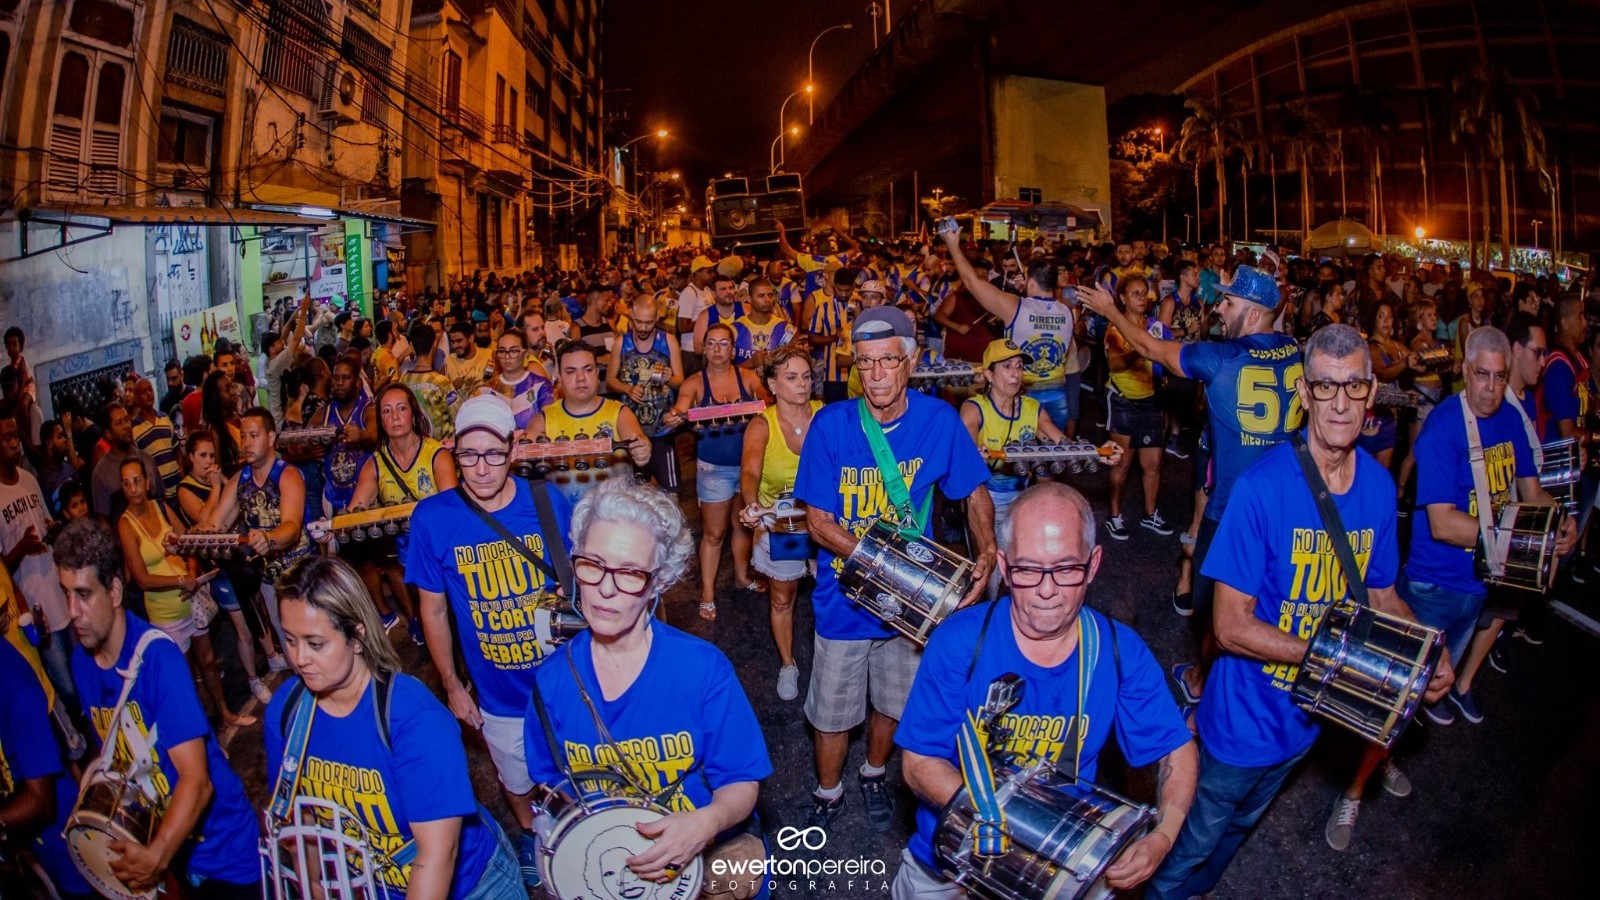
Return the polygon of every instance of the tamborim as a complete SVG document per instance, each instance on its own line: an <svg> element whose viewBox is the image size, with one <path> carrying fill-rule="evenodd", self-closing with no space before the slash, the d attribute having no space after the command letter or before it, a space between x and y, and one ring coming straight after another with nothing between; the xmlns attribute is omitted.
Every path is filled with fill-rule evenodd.
<svg viewBox="0 0 1600 900"><path fill-rule="evenodd" d="M121 774L96 769L87 774L75 807L66 824L65 835L70 857L84 878L99 892L115 900L147 900L156 896L157 890L132 891L111 871L110 861L118 855L109 848L112 842L122 840L148 845L158 831L164 811L133 782Z"/></svg>
<svg viewBox="0 0 1600 900"><path fill-rule="evenodd" d="M1564 508L1568 515L1577 515L1577 487L1582 475L1579 449L1575 438L1565 438L1544 444L1541 449L1542 462L1539 468L1539 479L1541 487Z"/></svg>
<svg viewBox="0 0 1600 900"><path fill-rule="evenodd" d="M1327 608L1313 634L1292 685L1292 697L1298 706L1386 748L1391 747L1415 714L1445 648L1441 631L1370 608L1347 598Z"/></svg>
<svg viewBox="0 0 1600 900"><path fill-rule="evenodd" d="M690 900L699 896L703 877L703 862L699 855L685 862L677 877L662 884L643 880L626 865L625 860L648 850L653 841L637 832L636 823L655 821L669 814L663 807L642 799L615 796L579 802L559 792L546 789L534 800L536 824L540 839L539 872L545 889L560 900L579 900L583 898L627 898L631 900Z"/></svg>
<svg viewBox="0 0 1600 900"><path fill-rule="evenodd" d="M1495 537L1502 545L1504 556L1504 572L1499 575L1495 575L1481 534L1475 549L1475 570L1478 577L1487 583L1543 594L1548 592L1553 585L1557 569L1556 538L1564 516L1563 510L1557 506L1517 503L1510 503L1502 511Z"/></svg>
<svg viewBox="0 0 1600 900"><path fill-rule="evenodd" d="M907 538L888 522L875 519L844 563L838 579L842 592L920 646L925 644L930 631L973 589L973 563L925 537Z"/></svg>
<svg viewBox="0 0 1600 900"><path fill-rule="evenodd" d="M996 794L1002 808L1010 844L1007 854L993 859L974 858L972 833L976 813L965 787L943 809L933 840L934 855L945 874L974 893L999 900L1086 900L1110 897L1113 892L1101 875L1125 847L1145 835L1154 825L1154 810L1060 771L1047 761L1027 767L1005 766L995 768Z"/></svg>

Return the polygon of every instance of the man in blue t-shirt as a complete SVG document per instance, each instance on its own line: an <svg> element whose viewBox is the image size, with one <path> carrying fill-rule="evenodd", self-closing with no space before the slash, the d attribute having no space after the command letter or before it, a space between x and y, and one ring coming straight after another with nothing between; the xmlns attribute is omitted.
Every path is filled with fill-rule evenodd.
<svg viewBox="0 0 1600 900"><path fill-rule="evenodd" d="M820 547L814 593L815 629L813 666L805 703L806 716L814 728L818 783L808 824L826 828L844 809L842 774L851 730L868 717L869 690L872 711L860 784L870 821L880 833L893 826L893 803L884 770L892 749L894 730L916 671L919 649L842 593L838 579L845 561L873 521L882 517L929 536L933 487L951 500L966 500L967 523L975 554L972 589L961 602L970 603L985 586L995 558L992 502L984 486L990 472L953 406L907 389L917 351L914 326L908 314L895 307L879 307L864 311L852 324L856 368L861 372L864 396L856 400L833 403L817 411L800 456L794 495L808 506L808 529ZM911 510L895 510L864 427L880 428L909 496Z"/></svg>
<svg viewBox="0 0 1600 900"><path fill-rule="evenodd" d="M4 639L0 642L0 713L0 856L15 859L19 850L31 851L59 893L71 900L92 897L91 889L71 862L62 834L76 800L76 786L66 772L50 726L49 709L43 683L19 650Z"/></svg>
<svg viewBox="0 0 1600 900"><path fill-rule="evenodd" d="M919 799L915 835L903 856L890 896L910 900L966 896L946 878L955 872L932 849L942 810L964 785L957 740L969 713L978 720L979 740L988 746L996 780L1044 759L1092 784L1100 752L1114 731L1121 754L1134 768L1157 762L1158 828L1125 849L1104 875L1111 888L1130 890L1148 879L1171 848L1193 798L1197 766L1196 748L1148 647L1133 630L1083 606L1088 588L1102 560L1093 514L1086 499L1072 487L1046 481L1019 494L1001 538L998 566L1011 588L1010 596L953 614L931 635L894 740L906 751L902 772ZM1006 675L1021 676L1021 696L1013 706L991 712L984 709L991 684Z"/></svg>
<svg viewBox="0 0 1600 900"><path fill-rule="evenodd" d="M1539 393L1539 410L1538 419L1541 441L1546 442L1578 436L1579 424L1593 411L1594 398L1588 395L1589 369L1584 340L1586 329L1582 298L1574 293L1559 298L1555 306L1555 326L1550 337L1551 350L1545 361L1542 387Z"/></svg>
<svg viewBox="0 0 1600 900"><path fill-rule="evenodd" d="M1195 719L1202 749L1196 801L1171 853L1150 883L1147 897L1186 898L1210 892L1297 762L1306 754L1320 731L1314 719L1295 704L1290 694L1308 643L1326 609L1350 596L1348 583L1293 446L1282 444L1272 449L1236 483L1234 497L1222 519L1205 570L1216 581L1215 628L1223 652L1215 662ZM1338 513L1350 545L1371 605L1377 610L1410 618L1410 611L1394 589L1398 567L1394 484L1382 467L1356 444L1375 385L1366 343L1354 328L1334 324L1318 331L1307 346L1304 376L1297 379L1298 395L1310 415L1304 441ZM1348 843L1358 799L1341 800L1327 831L1330 844ZM1448 660L1441 663L1429 688L1429 697L1442 696L1452 678ZM1370 772L1383 758L1382 753L1367 756L1363 772Z"/></svg>
<svg viewBox="0 0 1600 900"><path fill-rule="evenodd" d="M132 774L131 784L166 810L150 842L110 841L110 870L127 887L139 892L157 887L170 869L185 885L187 895L204 900L259 895L258 823L240 781L225 759L202 709L187 662L175 643L123 609L123 551L114 533L96 520L80 520L70 523L54 541L54 559L80 646L73 652L72 669L83 709L100 745L113 741L110 769ZM142 643L143 653L125 706L116 717L125 678Z"/></svg>
<svg viewBox="0 0 1600 900"><path fill-rule="evenodd" d="M509 475L515 421L509 405L497 394L483 394L464 401L455 419L455 457L461 469L460 487L422 499L413 514L405 568L408 581L419 589L420 612L429 652L455 717L482 733L512 811L522 829L516 839L525 882L537 886L536 851L529 795L533 790L524 754L523 719L536 665L551 648L552 598L558 586L550 566L556 552L566 553L568 507L560 493ZM476 699L457 675L451 621L453 617ZM494 518L544 565L535 565L472 508ZM541 521L532 490L546 490L555 522Z"/></svg>
<svg viewBox="0 0 1600 900"><path fill-rule="evenodd" d="M1179 377L1196 379L1205 385L1213 466L1212 482L1194 547L1193 566L1197 573L1191 593L1174 593L1174 606L1181 615L1190 616L1198 609L1203 621L1209 612L1214 584L1204 573L1204 564L1236 479L1263 455L1299 427L1304 412L1294 387L1302 372L1301 352L1292 338L1272 331L1280 296L1276 280L1251 266L1239 266L1231 282L1221 285L1223 297L1214 314L1221 320L1224 342L1160 340L1119 308L1111 294L1100 287L1079 291L1088 307L1107 318L1139 353ZM1209 629L1203 629L1202 666L1178 666L1174 671L1189 702L1197 702L1204 685L1204 667L1215 654Z"/></svg>
<svg viewBox="0 0 1600 900"><path fill-rule="evenodd" d="M1510 377L1511 350L1507 336L1495 327L1474 328L1467 340L1463 365L1464 390L1437 405L1424 424L1416 444L1417 508L1427 513L1416 521L1400 591L1423 624L1443 630L1452 659L1464 660L1489 589L1476 573L1475 554L1482 531L1464 410L1472 416L1482 451L1481 477L1489 497L1491 530L1498 526L1500 513L1510 503L1553 504L1553 500L1540 486L1529 433L1516 409L1503 402ZM1470 692L1470 678L1462 689L1449 692L1450 705L1435 702L1424 709L1431 721L1446 726L1456 719L1452 706L1471 722L1480 722L1483 716ZM1576 526L1569 518L1562 522L1556 541L1557 557L1568 553L1576 542ZM1464 672L1475 667L1463 661Z"/></svg>

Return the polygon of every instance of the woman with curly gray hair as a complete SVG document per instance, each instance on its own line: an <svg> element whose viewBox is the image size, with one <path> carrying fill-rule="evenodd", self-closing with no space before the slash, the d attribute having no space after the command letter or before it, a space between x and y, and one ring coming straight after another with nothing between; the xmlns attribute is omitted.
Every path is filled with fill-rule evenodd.
<svg viewBox="0 0 1600 900"><path fill-rule="evenodd" d="M702 852L752 858L765 852L750 829L759 781L773 771L757 720L728 659L717 647L654 618L663 591L684 575L695 544L675 497L628 479L612 479L593 487L578 505L571 520L572 556L580 607L589 627L539 664L523 732L528 770L534 782L572 797L626 789L628 795L653 801L667 814L636 826L642 838L624 872L613 873L619 884L642 879L666 884L687 876L687 869ZM757 886L735 893L748 898Z"/></svg>

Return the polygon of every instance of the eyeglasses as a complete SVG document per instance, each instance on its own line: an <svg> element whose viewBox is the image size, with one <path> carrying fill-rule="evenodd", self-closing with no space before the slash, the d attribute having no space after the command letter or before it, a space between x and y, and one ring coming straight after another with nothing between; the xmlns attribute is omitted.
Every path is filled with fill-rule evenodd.
<svg viewBox="0 0 1600 900"><path fill-rule="evenodd" d="M516 347L505 347L497 348L496 353L503 356L515 356L524 354L527 351L522 347L518 346Z"/></svg>
<svg viewBox="0 0 1600 900"><path fill-rule="evenodd" d="M1346 397L1354 401L1364 401L1372 391L1372 383L1370 379L1339 382L1327 380L1308 381L1307 385L1313 399L1320 402L1332 401L1342 388Z"/></svg>
<svg viewBox="0 0 1600 900"><path fill-rule="evenodd" d="M714 347L721 348L727 348L732 346L732 342L725 339L719 339L715 340L706 340L703 345L709 348Z"/></svg>
<svg viewBox="0 0 1600 900"><path fill-rule="evenodd" d="M1082 585L1087 581L1090 564L1086 562L1046 568L1013 565L1008 568L1009 578L1012 586L1018 588L1032 588L1040 586L1047 575L1057 587L1074 587Z"/></svg>
<svg viewBox="0 0 1600 900"><path fill-rule="evenodd" d="M480 461L487 462L492 468L506 465L510 457L510 452L506 450L494 450L481 452L466 450L456 450L454 454L457 461L464 468L471 468L477 466Z"/></svg>
<svg viewBox="0 0 1600 900"><path fill-rule="evenodd" d="M1525 351L1534 355L1535 358L1541 360L1546 358L1549 352L1548 347L1531 347L1524 345L1519 345L1524 347Z"/></svg>
<svg viewBox="0 0 1600 900"><path fill-rule="evenodd" d="M1469 369L1468 373L1477 381L1491 382L1495 384L1506 384L1509 380L1509 373L1507 370L1491 371L1475 366Z"/></svg>
<svg viewBox="0 0 1600 900"><path fill-rule="evenodd" d="M613 585L618 592L636 596L643 594L653 579L653 572L629 567L610 567L590 556L575 554L571 557L576 578L582 585L599 586L608 574L612 579Z"/></svg>
<svg viewBox="0 0 1600 900"><path fill-rule="evenodd" d="M876 358L866 357L858 357L855 361L855 366L859 371L867 372L880 367L885 371L897 371L908 358L903 355L893 355Z"/></svg>

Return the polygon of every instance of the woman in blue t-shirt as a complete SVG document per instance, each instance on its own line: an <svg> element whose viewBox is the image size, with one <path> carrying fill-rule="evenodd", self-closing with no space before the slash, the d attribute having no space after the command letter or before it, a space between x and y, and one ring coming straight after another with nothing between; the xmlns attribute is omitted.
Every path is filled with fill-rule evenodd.
<svg viewBox="0 0 1600 900"><path fill-rule="evenodd" d="M752 826L759 782L773 771L760 728L728 658L713 645L666 625L652 616L663 592L685 573L695 544L675 496L623 479L604 482L585 495L572 516L572 559L587 630L539 664L523 731L527 763L532 781L567 795L604 793L649 799L670 814L637 825L638 833L652 842L624 861L631 874L616 872L618 884L633 878L658 882L673 880L703 851L728 860L756 860L766 853ZM727 871L751 871L732 864Z"/></svg>
<svg viewBox="0 0 1600 900"><path fill-rule="evenodd" d="M357 574L347 563L331 557L310 556L290 566L276 586L288 656L297 676L276 692L265 721L266 771L276 781L267 817L273 825L299 820L292 805L297 797L330 801L362 826L377 872L351 872L410 900L496 900L525 896L514 851L500 827L476 802L458 729L451 713L418 680L399 671L401 663Z"/></svg>

